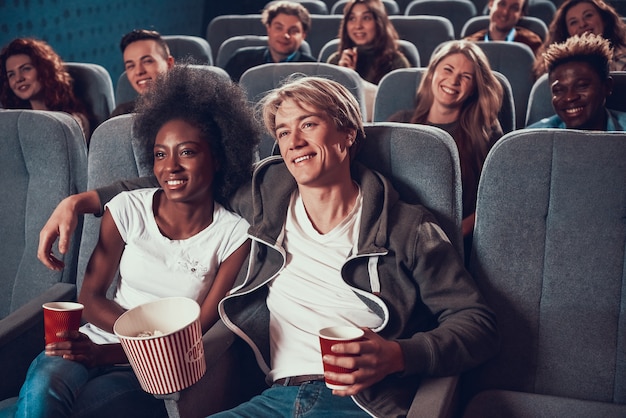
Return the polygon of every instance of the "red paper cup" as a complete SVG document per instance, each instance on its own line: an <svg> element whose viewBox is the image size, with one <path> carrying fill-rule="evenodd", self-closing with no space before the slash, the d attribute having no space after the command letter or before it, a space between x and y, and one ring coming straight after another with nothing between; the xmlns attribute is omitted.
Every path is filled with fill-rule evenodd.
<svg viewBox="0 0 626 418"><path fill-rule="evenodd" d="M80 326L83 308L83 304L72 302L49 302L43 304L45 339L46 345L51 343L64 341L67 340L56 336L58 332L70 330L78 330Z"/></svg>
<svg viewBox="0 0 626 418"><path fill-rule="evenodd" d="M331 348L334 344L363 340L364 332L362 329L351 326L336 326L320 329L319 334L321 352L322 356L329 354L335 356L340 356L351 357L351 354L339 354L331 352ZM337 373L350 373L355 370L327 364L328 363L323 362L324 372L329 371ZM331 389L338 389L342 390L348 387L344 383L325 378L326 386Z"/></svg>
<svg viewBox="0 0 626 418"><path fill-rule="evenodd" d="M141 305L130 310L121 315L114 324L114 332L118 337L143 390L152 394L168 394L182 390L198 381L204 374L206 370L200 321L200 306L193 300L182 297L173 297L159 300ZM150 332L153 335L142 335Z"/></svg>

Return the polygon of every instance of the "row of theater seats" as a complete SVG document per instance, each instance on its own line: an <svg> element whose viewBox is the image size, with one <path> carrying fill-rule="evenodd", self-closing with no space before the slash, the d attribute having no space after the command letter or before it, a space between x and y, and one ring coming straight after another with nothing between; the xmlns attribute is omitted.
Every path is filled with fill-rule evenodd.
<svg viewBox="0 0 626 418"><path fill-rule="evenodd" d="M549 416L624 416L626 405L626 291L624 274L626 235L626 134L543 129L513 131L503 137L488 154L479 186L477 216L470 270L497 315L502 339L499 356L464 376L425 379L413 403L411 416L444 416L478 392L480 397L466 407L464 417L511 416L544 416L540 412L550 411ZM5 377L0 383L0 400L17 394L29 362L43 347L42 301L74 298L98 234L99 218L88 216L79 226L64 260L67 268L61 272L47 271L36 259L38 232L59 200L70 194L125 178L148 175L151 171L145 152L133 138L131 114L104 121L93 133L88 154L77 123L66 114L26 110L0 111L0 136L6 151L0 154L1 177L10 188L0 199L3 259L1 288L0 363ZM460 253L463 249L460 231L461 211L461 184L458 154L452 137L440 129L420 125L382 123L366 126L366 138L357 160L388 176L405 201L424 204L433 212ZM179 393L163 396L172 416L205 416L215 410L237 404L265 385L244 342L218 324L204 336L208 372L197 384Z"/></svg>
<svg viewBox="0 0 626 418"><path fill-rule="evenodd" d="M478 15L488 14L487 0L410 0L406 1L390 0L382 0L386 11L389 16L404 15L435 15L447 17L455 25L457 36L465 20ZM317 0L294 0L303 5L311 14L322 15L341 15L348 0L331 0L327 1ZM548 25L556 12L556 5L551 0L531 0L528 9L528 15L537 17Z"/></svg>
<svg viewBox="0 0 626 418"><path fill-rule="evenodd" d="M552 107L546 75L535 81L531 75L534 58L528 46L517 43L476 42L485 53L504 88L503 106L500 115L500 121L505 133L515 129L520 129L554 113ZM95 64L77 63L67 63L68 69L75 79L78 96L92 107L100 123L108 117L114 106L134 99L137 95L123 72L117 80L114 95L110 77L103 68ZM359 100L363 100L358 75L354 71L322 63L285 63L266 65L248 70L248 74L241 78L240 83L254 102L258 101L259 95L277 86L283 78L295 72L311 75L322 75L341 81L350 88ZM425 68L417 66L411 68L398 70L386 75L380 82L375 102L373 121L382 122L398 110L411 108L414 102L415 92ZM171 45L172 53L177 59L191 54L199 63L208 61L209 53L208 44L202 38L189 36L169 36L167 40ZM626 72L612 72L615 83L614 93L608 98L608 107L618 110L626 110L626 103L621 99L626 91ZM205 66L211 70L227 77L225 71L218 66ZM265 38L257 37L259 44L265 42ZM261 156L267 155L267 149L262 149ZM273 142L270 137L269 144Z"/></svg>
<svg viewBox="0 0 626 418"><path fill-rule="evenodd" d="M511 85L516 112L516 128L524 127L528 97L534 81L532 74L534 55L528 46L518 43L508 43L478 42L485 52L494 70L500 72L507 77ZM413 67L426 67L434 50L442 43L455 39L453 26L449 20L440 16L422 16L391 16L391 19L401 38L400 46ZM223 68L236 49L245 46L263 45L266 39L263 35L265 29L260 23L260 15L230 15L215 17L208 26L206 38L214 53L216 65ZM341 16L318 16L313 17L312 28L303 46L304 50L317 57L319 62L325 62L330 54L336 50L338 43L336 35ZM525 16L521 21L522 25L530 28L545 37L548 28L540 19ZM488 16L481 16L470 19L462 31L463 35L468 34L488 25ZM242 34L242 28L248 28L244 31L253 34Z"/></svg>
<svg viewBox="0 0 626 418"><path fill-rule="evenodd" d="M228 15L215 17L207 27L206 39L196 36L174 35L164 36L175 58L190 56L199 64L216 65L223 68L231 54L239 47L266 44L265 29L260 22L260 15ZM123 72L116 80L114 94L111 80L103 68L94 64L68 63L67 67L74 78L79 95L90 107L98 124L106 119L115 106L133 99L136 95ZM534 81L529 73L533 60L532 52L520 44L479 43L489 58L493 69L503 74L509 81L515 106L515 128L525 127L528 99ZM391 20L402 38L401 47L413 67L426 66L431 54L440 43L456 38L452 23L442 16L408 16L392 15ZM319 61L324 62L337 45L336 35L341 17L337 15L313 15L312 31L302 47L312 55L319 57ZM521 25L529 28L545 38L548 28L539 18L528 16L519 21ZM460 36L474 32L488 24L488 16L474 16L464 24Z"/></svg>
<svg viewBox="0 0 626 418"><path fill-rule="evenodd" d="M447 1L470 1L468 0L429 0L440 5L430 7L433 12L409 15L389 15L390 20L396 29L401 39L412 42L420 52L421 62L426 65L434 48L442 42L454 39L461 39L488 26L490 17L486 15L479 15L459 17L452 16L458 9L451 4L439 11L438 7L442 7ZM218 58L220 48L226 40L236 36L245 35L266 35L266 29L261 23L261 14L233 14L217 16L210 21L207 27L205 37L209 43L212 53L212 63L221 64ZM312 56L319 57L322 50L326 43L337 38L342 15L311 15L311 27L306 40ZM551 18L547 20L535 15L523 16L518 25L529 29L539 35L542 40L546 39ZM224 53L223 62L228 59L228 55Z"/></svg>
<svg viewBox="0 0 626 418"><path fill-rule="evenodd" d="M444 16L432 15L390 16L390 20L401 38L414 44L420 53L420 60L423 65L427 65L433 50L441 43L449 40L460 39L487 26L489 21L487 16L475 16L464 21L457 31L452 22ZM261 22L261 14L242 14L240 15L225 15L217 16L209 22L205 37L209 44L213 55L213 62L217 64L220 47L227 39L241 35L266 35L266 29ZM312 56L319 57L322 50L328 42L338 37L341 15L313 15L310 31L307 35L306 40ZM520 25L531 29L544 39L548 31L546 24L536 17L526 16L520 21Z"/></svg>

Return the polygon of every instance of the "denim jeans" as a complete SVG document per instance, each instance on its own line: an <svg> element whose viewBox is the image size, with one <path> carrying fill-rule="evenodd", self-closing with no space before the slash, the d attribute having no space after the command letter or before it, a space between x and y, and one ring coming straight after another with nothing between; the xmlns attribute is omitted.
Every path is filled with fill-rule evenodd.
<svg viewBox="0 0 626 418"><path fill-rule="evenodd" d="M117 418L128 417L154 417L167 416L163 401L143 391L135 375L130 366L116 366L98 367L89 369L79 363L54 356L47 356L42 352L31 364L20 392L15 416L32 418L43 417L113 417Z"/></svg>
<svg viewBox="0 0 626 418"><path fill-rule="evenodd" d="M332 395L332 391L325 386L324 382L307 382L299 386L288 386L274 385L259 395L233 409L212 415L211 418L274 418L283 417L288 418L321 417L325 418L362 417L369 417L367 413L358 407L350 397L341 397Z"/></svg>

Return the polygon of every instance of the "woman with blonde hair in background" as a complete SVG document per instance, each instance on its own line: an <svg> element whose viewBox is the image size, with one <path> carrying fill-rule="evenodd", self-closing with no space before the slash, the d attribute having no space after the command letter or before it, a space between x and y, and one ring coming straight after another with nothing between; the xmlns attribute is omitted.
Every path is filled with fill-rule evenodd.
<svg viewBox="0 0 626 418"><path fill-rule="evenodd" d="M435 126L447 131L455 141L459 152L462 179L463 209L463 218L462 227L467 257L469 252L474 222L474 216L478 183L483 163L490 148L503 134L498 118L498 113L501 107L503 92L502 86L491 70L487 58L479 47L471 41L450 41L439 47L435 52L417 90L416 105L414 109L401 111L391 116L389 121L424 124Z"/></svg>

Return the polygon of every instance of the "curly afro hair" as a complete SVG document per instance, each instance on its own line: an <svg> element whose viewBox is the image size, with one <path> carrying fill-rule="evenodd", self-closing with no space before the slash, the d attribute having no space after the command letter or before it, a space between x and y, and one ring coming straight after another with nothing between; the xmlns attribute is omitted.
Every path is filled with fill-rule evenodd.
<svg viewBox="0 0 626 418"><path fill-rule="evenodd" d="M214 179L214 200L228 207L228 199L241 185L250 180L257 146L260 139L260 127L242 89L229 79L201 66L185 64L176 65L157 79L149 90L138 99L133 127L135 136L142 142L153 161L153 149L157 133L165 123L175 119L180 119L198 128L208 142L212 152L220 163L220 167Z"/></svg>

